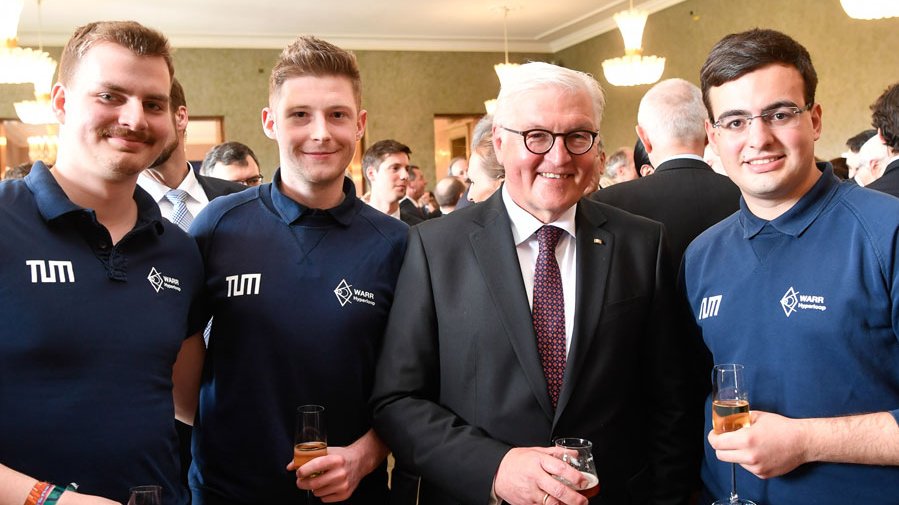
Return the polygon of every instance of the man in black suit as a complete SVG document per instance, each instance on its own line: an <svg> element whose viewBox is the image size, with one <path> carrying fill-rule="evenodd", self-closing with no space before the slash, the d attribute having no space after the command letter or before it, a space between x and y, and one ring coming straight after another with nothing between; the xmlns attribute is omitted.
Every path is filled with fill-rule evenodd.
<svg viewBox="0 0 899 505"><path fill-rule="evenodd" d="M415 503L414 474L420 475L419 504L488 503L587 504L587 499L574 490L587 484L587 478L560 459L560 451L551 447L556 437L571 436L591 439L600 488L595 503L619 504L682 503L691 475L686 445L683 378L678 347L671 339L670 293L672 289L662 225L581 197L599 156L596 142L605 98L590 75L544 63L527 63L503 81L493 125L494 149L507 174L503 187L484 202L412 228L385 337L373 395L376 430L392 450L400 470L393 473L394 489L413 489L409 496L394 496L395 503Z"/></svg>
<svg viewBox="0 0 899 505"><path fill-rule="evenodd" d="M419 202L424 195L426 189L427 181L419 166L415 165L410 165L409 167L407 188L405 197L399 203L401 213L411 215L419 218L425 220L436 217L440 217L442 214L438 208L431 212L421 206Z"/></svg>
<svg viewBox="0 0 899 505"><path fill-rule="evenodd" d="M872 111L872 126L877 129L879 137L888 150L889 156L886 167L881 176L866 187L877 190L899 197L899 82L889 87L877 100L871 107Z"/></svg>
<svg viewBox="0 0 899 505"><path fill-rule="evenodd" d="M702 159L706 140L704 122L707 113L698 87L682 79L670 79L658 83L645 94L639 105L637 133L644 145L655 171L653 175L615 185L592 194L593 199L663 223L667 229L673 268L677 268L688 244L703 231L739 209L740 191L728 177L716 173Z"/></svg>
<svg viewBox="0 0 899 505"><path fill-rule="evenodd" d="M214 198L246 189L245 185L212 177L201 176L194 171L187 160L185 150L185 134L189 118L187 110L184 89L177 79L172 79L171 102L172 120L175 128L162 154L152 165L139 176L138 185L148 192L157 203L163 216L186 230L193 218ZM185 206L189 217L184 217L184 212L177 212L179 218L177 223L172 217L181 205Z"/></svg>

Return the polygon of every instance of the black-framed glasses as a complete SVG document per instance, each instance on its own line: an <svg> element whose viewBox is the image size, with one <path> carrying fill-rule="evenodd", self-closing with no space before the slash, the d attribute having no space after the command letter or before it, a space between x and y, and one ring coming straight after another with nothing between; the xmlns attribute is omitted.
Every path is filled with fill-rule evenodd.
<svg viewBox="0 0 899 505"><path fill-rule="evenodd" d="M548 153L553 147L557 137L562 137L567 151L573 155L582 155L589 151L595 142L598 132L587 130L576 130L568 132L558 133L543 129L531 129L523 131L519 131L504 127L501 127L506 131L523 136L524 146L533 154L542 155Z"/></svg>
<svg viewBox="0 0 899 505"><path fill-rule="evenodd" d="M811 109L814 103L810 103L803 107L789 106L784 106L765 111L757 115L732 114L721 117L712 126L722 132L729 134L741 134L747 131L749 126L754 119L760 118L768 127L773 129L793 127L797 125L801 114Z"/></svg>
<svg viewBox="0 0 899 505"><path fill-rule="evenodd" d="M260 175L253 176L245 179L233 181L246 186L256 186L262 184L264 178L262 174L258 174Z"/></svg>

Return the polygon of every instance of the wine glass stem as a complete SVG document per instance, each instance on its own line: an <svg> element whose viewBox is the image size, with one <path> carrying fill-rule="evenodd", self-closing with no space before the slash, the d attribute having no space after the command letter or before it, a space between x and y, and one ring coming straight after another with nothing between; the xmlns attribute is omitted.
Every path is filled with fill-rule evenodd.
<svg viewBox="0 0 899 505"><path fill-rule="evenodd" d="M732 463L731 473L732 481L732 487L730 497L730 504L736 504L739 502L739 498L737 494L736 485L736 464Z"/></svg>

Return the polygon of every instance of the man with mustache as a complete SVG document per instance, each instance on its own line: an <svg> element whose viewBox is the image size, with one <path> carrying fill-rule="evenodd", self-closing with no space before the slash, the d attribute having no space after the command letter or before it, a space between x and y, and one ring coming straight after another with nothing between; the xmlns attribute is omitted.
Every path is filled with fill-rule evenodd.
<svg viewBox="0 0 899 505"><path fill-rule="evenodd" d="M168 42L162 34L133 22L97 22L77 28L62 52L58 81L52 89L51 106L61 125L57 164L50 170L39 160L25 179L0 184L0 222L3 238L0 259L0 407L0 504L45 503L100 505L128 501L130 487L148 484L162 485L164 504L185 504L188 496L178 482L177 443L173 418L173 378L190 382L191 375L182 373L182 357L203 346L201 331L204 321L195 305L202 288L202 262L194 242L182 231L162 217L153 199L135 184L139 174L160 155L172 131L169 93L174 72ZM70 481L79 484L78 492L63 490ZM190 389L174 388L175 398Z"/></svg>

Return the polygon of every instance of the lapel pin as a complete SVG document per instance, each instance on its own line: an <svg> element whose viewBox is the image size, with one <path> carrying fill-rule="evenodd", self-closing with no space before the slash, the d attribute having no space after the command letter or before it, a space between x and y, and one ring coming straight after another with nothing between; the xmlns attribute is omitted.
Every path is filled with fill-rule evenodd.
<svg viewBox="0 0 899 505"><path fill-rule="evenodd" d="M603 240L598 238L594 238L593 241L594 244L600 245L604 245L604 241Z"/></svg>

